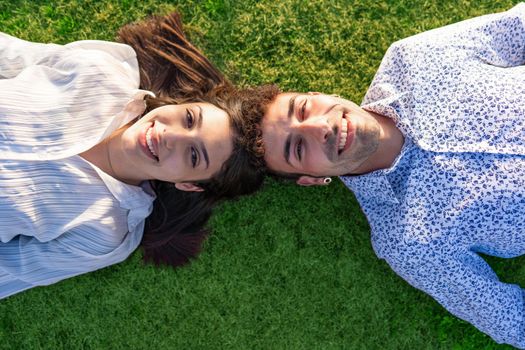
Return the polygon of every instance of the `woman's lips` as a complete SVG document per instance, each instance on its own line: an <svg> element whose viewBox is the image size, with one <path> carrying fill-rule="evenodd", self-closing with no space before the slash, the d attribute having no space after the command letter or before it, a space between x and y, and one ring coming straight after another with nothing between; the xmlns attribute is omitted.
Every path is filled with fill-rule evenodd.
<svg viewBox="0 0 525 350"><path fill-rule="evenodd" d="M146 139L147 145L151 153L157 158L158 158L158 152L156 151L158 148L158 144L154 139L154 132L155 130L153 126L149 128L146 133Z"/></svg>
<svg viewBox="0 0 525 350"><path fill-rule="evenodd" d="M152 122L148 122L150 123L146 123L145 127L139 132L139 135L138 142L142 151L147 157L156 161L159 159L150 151L150 150L148 146L147 141L146 135L148 131L155 124Z"/></svg>

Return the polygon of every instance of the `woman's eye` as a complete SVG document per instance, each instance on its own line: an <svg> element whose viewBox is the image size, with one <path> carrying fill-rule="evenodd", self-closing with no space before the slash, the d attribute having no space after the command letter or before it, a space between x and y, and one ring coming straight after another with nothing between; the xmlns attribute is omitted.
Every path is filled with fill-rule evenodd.
<svg viewBox="0 0 525 350"><path fill-rule="evenodd" d="M194 118L190 111L187 109L186 108L187 115L186 113L186 117L187 127L191 129L194 123Z"/></svg>
<svg viewBox="0 0 525 350"><path fill-rule="evenodd" d="M297 143L296 148L296 152L298 160L301 161L302 153L302 139L300 139Z"/></svg>
<svg viewBox="0 0 525 350"><path fill-rule="evenodd" d="M196 152L195 148L191 147L191 160L192 166L194 169L197 163L198 157L197 150Z"/></svg>

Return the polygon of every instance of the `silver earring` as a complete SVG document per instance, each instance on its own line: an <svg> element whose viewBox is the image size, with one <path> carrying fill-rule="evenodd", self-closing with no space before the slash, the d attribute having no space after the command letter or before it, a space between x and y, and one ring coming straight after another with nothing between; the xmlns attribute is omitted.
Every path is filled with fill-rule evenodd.
<svg viewBox="0 0 525 350"><path fill-rule="evenodd" d="M330 184L332 181L331 177L326 177L323 179L323 183L326 185Z"/></svg>

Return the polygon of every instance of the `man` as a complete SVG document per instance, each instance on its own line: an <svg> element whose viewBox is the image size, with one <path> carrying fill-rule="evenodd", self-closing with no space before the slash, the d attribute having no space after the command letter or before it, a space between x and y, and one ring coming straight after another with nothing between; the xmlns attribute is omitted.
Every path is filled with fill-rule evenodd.
<svg viewBox="0 0 525 350"><path fill-rule="evenodd" d="M265 159L271 172L294 177L301 186L329 183L325 176L338 175L355 194L370 223L373 247L378 257L385 259L396 272L413 286L428 293L452 313L470 322L498 342L525 348L525 335L523 290L519 286L502 283L479 253L509 258L525 254L525 4L521 4L506 12L480 17L401 40L389 48L365 97L361 108L342 98L315 93L278 93L273 86L251 91L252 103L245 106L247 112L260 111L264 116L261 124L262 136L266 151Z"/></svg>

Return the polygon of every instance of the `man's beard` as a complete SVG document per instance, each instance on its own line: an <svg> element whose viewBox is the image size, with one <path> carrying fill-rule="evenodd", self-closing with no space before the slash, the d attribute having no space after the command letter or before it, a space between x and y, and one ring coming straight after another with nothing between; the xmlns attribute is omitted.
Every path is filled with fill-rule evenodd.
<svg viewBox="0 0 525 350"><path fill-rule="evenodd" d="M370 156L376 152L379 145L380 131L379 124L373 124L373 126L362 129L356 129L355 140L353 141L358 143L353 146L353 151L349 158L346 161L351 169L349 169L350 172L362 166L365 161L370 158Z"/></svg>

